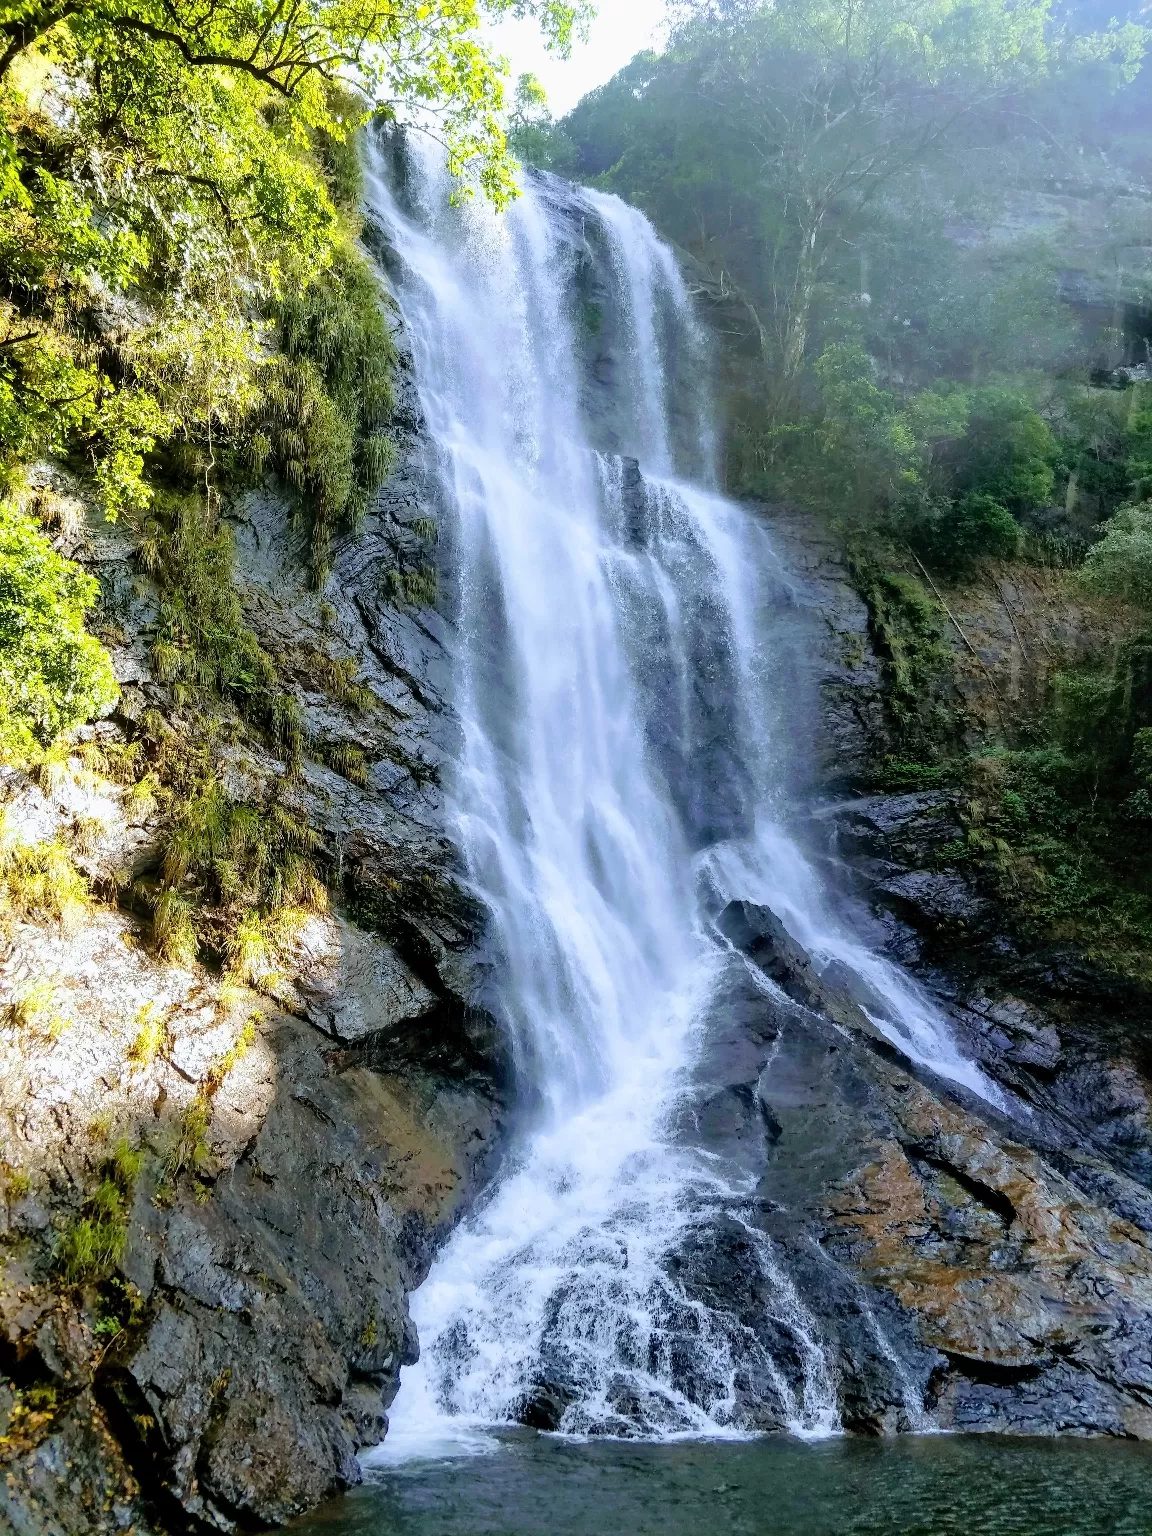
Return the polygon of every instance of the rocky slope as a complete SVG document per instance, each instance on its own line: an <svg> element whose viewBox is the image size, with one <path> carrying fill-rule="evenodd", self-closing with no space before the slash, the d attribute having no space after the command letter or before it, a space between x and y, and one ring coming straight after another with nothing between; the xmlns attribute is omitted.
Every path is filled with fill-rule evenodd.
<svg viewBox="0 0 1152 1536"><path fill-rule="evenodd" d="M868 795L859 789L888 746L882 667L869 640L868 616L832 543L806 519L782 511L765 514L777 550L798 577L795 611L800 698L820 696L817 758L799 792L799 830L820 858L858 927L925 979L949 1012L957 1036L1003 1095L1000 1111L896 1054L834 974L819 974L769 910L734 904L718 920L729 942L774 983L768 996L737 967L717 1012L699 1083L716 1149L759 1174L757 1224L785 1251L806 1304L837 1348L844 1422L863 1431L924 1425L1030 1433L1152 1434L1152 1101L1146 1054L1147 999L1097 972L1083 956L1019 944L1006 937L1007 916L983 893L938 866L937 852L959 834L960 806L947 793ZM741 1281L747 1234L729 1233L695 1268L701 1288L732 1296L747 1327L764 1327L766 1307ZM1020 638L1004 619L1005 651Z"/></svg>
<svg viewBox="0 0 1152 1536"><path fill-rule="evenodd" d="M10 917L0 961L0 1454L0 1525L24 1536L246 1528L284 1520L358 1478L357 1449L380 1440L400 1369L418 1351L405 1300L425 1274L436 1246L487 1177L503 1136L508 1066L494 1023L473 1001L482 980L476 915L461 894L444 828L438 769L452 743L444 627L433 611L385 600L421 542L411 523L435 513L424 477L417 407L406 374L397 416L403 459L364 532L341 546L324 600L309 589L301 541L284 502L255 493L231 509L243 614L295 698L308 742L353 744L351 778L307 755L298 772L237 730L221 732L211 766L232 805L275 803L306 824L333 900L295 931L291 954L254 989L200 965L160 962L134 883L161 862L175 807L93 770L149 722L177 756L202 750L194 718L156 676L150 645L159 597L131 536L87 516L59 471L44 465L33 484L72 510L58 521L63 546L98 575L122 696L116 714L88 730L36 780L8 771L0 782L6 857L35 859L54 848L76 891L49 922L44 911Z"/></svg>

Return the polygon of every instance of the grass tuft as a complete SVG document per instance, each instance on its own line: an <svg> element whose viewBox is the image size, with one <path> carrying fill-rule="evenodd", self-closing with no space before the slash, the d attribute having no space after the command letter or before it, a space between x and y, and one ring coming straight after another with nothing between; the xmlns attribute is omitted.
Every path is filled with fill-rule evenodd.
<svg viewBox="0 0 1152 1536"><path fill-rule="evenodd" d="M28 986L10 1006L8 1011L10 1025L28 1037L54 1041L59 1038L68 1025L68 1019L60 1008L57 987L45 980L40 980Z"/></svg>
<svg viewBox="0 0 1152 1536"><path fill-rule="evenodd" d="M392 569L385 578L387 594L394 603L413 607L431 607L436 604L438 592L438 579L435 567L429 565L411 569Z"/></svg>
<svg viewBox="0 0 1152 1536"><path fill-rule="evenodd" d="M15 919L58 923L66 932L74 929L87 913L89 902L88 884L73 863L68 849L60 839L29 845L20 845L4 838L4 828L0 824L0 915Z"/></svg>
<svg viewBox="0 0 1152 1536"><path fill-rule="evenodd" d="M155 1001L148 1001L138 1011L135 1022L136 1032L126 1054L126 1058L132 1068L137 1071L147 1069L170 1041L168 1021Z"/></svg>
<svg viewBox="0 0 1152 1536"><path fill-rule="evenodd" d="M121 1261L126 1244L130 1211L136 1184L144 1163L144 1152L121 1138L101 1166L99 1183L86 1200L80 1212L67 1223L58 1235L54 1256L54 1266L68 1283L75 1284L105 1280Z"/></svg>

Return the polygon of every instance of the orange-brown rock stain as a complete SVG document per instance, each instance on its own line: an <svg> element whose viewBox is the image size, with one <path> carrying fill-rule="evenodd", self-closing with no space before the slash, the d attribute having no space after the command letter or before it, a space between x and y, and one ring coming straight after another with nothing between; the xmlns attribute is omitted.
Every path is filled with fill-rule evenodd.
<svg viewBox="0 0 1152 1536"><path fill-rule="evenodd" d="M1116 1335L1118 1308L1126 1301L1141 1311L1152 1305L1152 1244L1129 1222L1085 1203L1070 1184L1032 1152L1011 1143L994 1144L977 1121L915 1088L898 1096L901 1139L882 1142L855 1175L832 1192L827 1209L837 1236L850 1242L855 1263L875 1283L889 1290L917 1320L922 1341L977 1375L981 1368L1019 1373L1070 1355L1091 1372L1094 1358ZM1152 1412L1134 1408L1129 1432L1147 1435L1152 1429Z"/></svg>

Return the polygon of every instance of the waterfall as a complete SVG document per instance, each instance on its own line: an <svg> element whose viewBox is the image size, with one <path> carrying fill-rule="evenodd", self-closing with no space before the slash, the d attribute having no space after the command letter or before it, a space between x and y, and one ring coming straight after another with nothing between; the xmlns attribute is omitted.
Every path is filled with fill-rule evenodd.
<svg viewBox="0 0 1152 1536"><path fill-rule="evenodd" d="M369 167L369 204L394 253L393 287L403 314L451 530L455 567L456 695L463 736L452 791L470 881L490 912L500 1008L536 1108L490 1201L457 1230L413 1301L423 1358L405 1377L384 1451L425 1450L478 1424L522 1421L571 1432L630 1435L731 1434L750 1428L748 1382L779 1424L809 1436L837 1430L836 1366L772 1242L748 1220L749 1179L686 1143L673 1130L711 1001L732 958L711 919L732 896L769 905L819 965L836 961L852 975L874 1021L905 1054L987 1095L990 1088L953 1045L944 1021L917 985L839 926L781 818L789 746L774 702L784 687L767 620L788 584L761 524L710 488L712 452L702 346L676 262L641 214L612 197L533 175L506 215L477 201L453 207L437 154L412 145L397 176L395 147L376 146ZM674 1256L720 1219L744 1234L781 1347L773 1349L682 1284Z"/></svg>

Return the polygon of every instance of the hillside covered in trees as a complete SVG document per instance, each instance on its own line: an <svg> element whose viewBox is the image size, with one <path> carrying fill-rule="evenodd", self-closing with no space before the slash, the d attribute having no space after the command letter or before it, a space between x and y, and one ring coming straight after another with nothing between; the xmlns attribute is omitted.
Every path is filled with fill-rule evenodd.
<svg viewBox="0 0 1152 1536"><path fill-rule="evenodd" d="M890 751L875 780L885 787L957 787L970 804L966 838L946 856L1006 897L1032 935L1079 940L1124 969L1152 975L1152 863L1149 859L1152 725L1152 91L1147 14L1091 4L976 6L702 0L681 6L665 52L641 55L558 124L523 99L515 144L541 166L603 186L640 205L678 249L711 325L724 434L723 480L737 496L797 503L838 531L888 663ZM1026 700L1012 699L980 634L981 603L1003 610L1006 583L1065 619L1063 634L1015 637L1029 676ZM985 697L970 708L956 686L953 648Z"/></svg>

